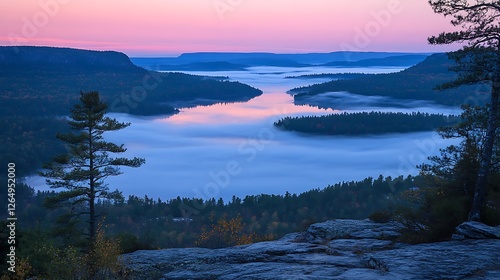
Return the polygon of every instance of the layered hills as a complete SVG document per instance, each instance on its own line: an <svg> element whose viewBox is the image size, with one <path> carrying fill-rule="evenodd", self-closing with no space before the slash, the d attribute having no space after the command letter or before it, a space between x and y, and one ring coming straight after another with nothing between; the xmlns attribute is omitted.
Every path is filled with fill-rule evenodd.
<svg viewBox="0 0 500 280"><path fill-rule="evenodd" d="M261 91L238 82L221 81L216 79L178 73L166 73L152 72L133 64L125 54L111 51L92 51L62 48L40 47L0 47L0 108L4 115L56 115L67 114L72 105L79 97L79 91L99 91L110 106L111 111L145 115L175 113L177 109L169 104L179 105L184 101L192 105L198 105L192 100L204 100L200 105L222 102L246 101L261 94Z"/></svg>
<svg viewBox="0 0 500 280"><path fill-rule="evenodd" d="M308 67L312 66L341 67L359 67L382 66L402 66L407 67L420 62L426 58L428 54L393 53L389 52L360 52L338 51L340 52L322 53L290 54L260 53L235 53L213 52L186 53L176 57L152 58L131 58L134 63L148 69L155 70L211 71L244 70L249 67L260 66L289 67Z"/></svg>

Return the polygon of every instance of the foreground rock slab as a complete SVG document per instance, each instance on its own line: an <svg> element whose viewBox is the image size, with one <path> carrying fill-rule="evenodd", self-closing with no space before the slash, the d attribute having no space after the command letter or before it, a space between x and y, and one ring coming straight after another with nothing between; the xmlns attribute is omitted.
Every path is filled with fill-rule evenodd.
<svg viewBox="0 0 500 280"><path fill-rule="evenodd" d="M399 230L402 229L402 225L396 222L384 223L378 223L368 220L342 220L332 220L322 223L312 224L308 229L306 233L308 242L315 243L336 239L382 239L389 240L394 239L400 236Z"/></svg>
<svg viewBox="0 0 500 280"><path fill-rule="evenodd" d="M500 239L500 226L494 227L490 226L477 222L465 222L460 225L456 228L457 233L461 235L465 238L476 239L486 239L490 238L495 239Z"/></svg>
<svg viewBox="0 0 500 280"><path fill-rule="evenodd" d="M203 248L171 249L152 251L139 251L121 256L127 271L127 279L500 279L500 239L468 239L457 241L412 245L397 243L387 239L395 235L389 234L399 225L393 224L377 224L367 221L338 220L312 225L306 233L290 234L279 240L221 249L212 250Z"/></svg>

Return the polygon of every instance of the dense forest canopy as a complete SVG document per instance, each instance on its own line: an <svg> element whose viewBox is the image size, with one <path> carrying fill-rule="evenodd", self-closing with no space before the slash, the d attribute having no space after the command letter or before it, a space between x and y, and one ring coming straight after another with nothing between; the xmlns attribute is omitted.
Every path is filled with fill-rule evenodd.
<svg viewBox="0 0 500 280"><path fill-rule="evenodd" d="M287 117L275 122L275 126L279 127L286 130L317 134L332 135L354 135L373 134L396 133L404 133L422 131L431 131L443 126L456 124L460 118L453 116L447 116L440 114L416 113L393 113L375 112L343 113L339 114L333 114L321 116Z"/></svg>
<svg viewBox="0 0 500 280"><path fill-rule="evenodd" d="M99 200L96 206L97 213L105 218L106 232L111 236L117 236L131 242L121 244L127 250L195 246L204 226L217 222L222 217L230 218L241 217L244 225L243 233L256 233L259 237L271 236L277 238L287 233L302 230L311 223L336 218L364 219L377 210L393 210L401 200L404 193L423 184L420 177L401 177L393 178L380 176L376 178L370 177L360 181L341 182L322 189L315 189L299 194L288 193L279 195L264 194L247 196L243 198L233 197L231 201L224 201L220 199L175 198L167 201L146 196L142 197L132 196L122 200ZM56 196L54 192L36 192L28 185L19 185L19 219L22 229L40 230L49 231L57 225L57 218L65 209L52 210L42 207L46 198ZM5 193L1 193L0 199L4 199ZM75 237L66 236L70 239Z"/></svg>

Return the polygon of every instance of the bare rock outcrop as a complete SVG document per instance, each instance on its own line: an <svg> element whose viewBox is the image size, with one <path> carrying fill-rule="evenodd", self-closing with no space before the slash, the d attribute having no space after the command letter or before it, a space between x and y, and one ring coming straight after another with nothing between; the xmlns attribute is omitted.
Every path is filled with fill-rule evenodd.
<svg viewBox="0 0 500 280"><path fill-rule="evenodd" d="M458 226L456 230L457 234L461 235L465 238L472 239L500 239L500 226L495 227L489 226L479 222L474 222L465 222Z"/></svg>
<svg viewBox="0 0 500 280"><path fill-rule="evenodd" d="M201 248L171 249L152 251L139 251L121 256L129 279L500 279L500 239L479 239L480 235L463 235L478 237L473 239L414 245L398 243L393 240L398 234L399 224L393 223L378 224L367 220L360 221L350 220L337 220L311 225L306 232L290 234L279 240L214 250ZM483 230L482 226L473 224L474 228ZM483 233L485 237L491 235Z"/></svg>

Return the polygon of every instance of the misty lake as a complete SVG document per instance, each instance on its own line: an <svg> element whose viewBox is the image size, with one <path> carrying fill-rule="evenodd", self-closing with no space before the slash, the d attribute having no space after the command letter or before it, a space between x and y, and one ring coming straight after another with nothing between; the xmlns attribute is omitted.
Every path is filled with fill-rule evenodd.
<svg viewBox="0 0 500 280"><path fill-rule="evenodd" d="M335 95L335 105L338 110L294 105L292 96L285 92L292 88L327 81L327 79L286 79L285 77L305 74L358 72L363 73L386 73L400 71L402 68L332 68L318 67L296 68L270 67L253 67L246 71L216 72L189 72L196 75L225 76L263 90L264 94L245 103L221 104L184 109L179 114L168 117L139 117L122 114L109 114L120 121L133 123L129 128L106 135L107 140L124 144L128 149L125 156L138 156L146 159L146 164L137 169L123 168L124 175L107 179L111 190L120 189L126 197L131 194L156 198L169 199L177 197L222 198L227 202L234 195L241 197L245 195L299 193L315 188L322 188L338 182L356 180L368 177L409 175L419 173L415 166L425 161L427 157L439 153L439 149L452 143L442 140L436 132L427 132L357 137L317 136L281 131L273 126L274 122L284 116L319 115L339 112L384 111L444 113L458 113L460 109L438 106L428 103L391 100L390 106L378 107L382 98L370 98L344 93L334 93L318 96L318 102L328 102L329 95ZM34 177L26 181L38 189L45 189L42 178Z"/></svg>

